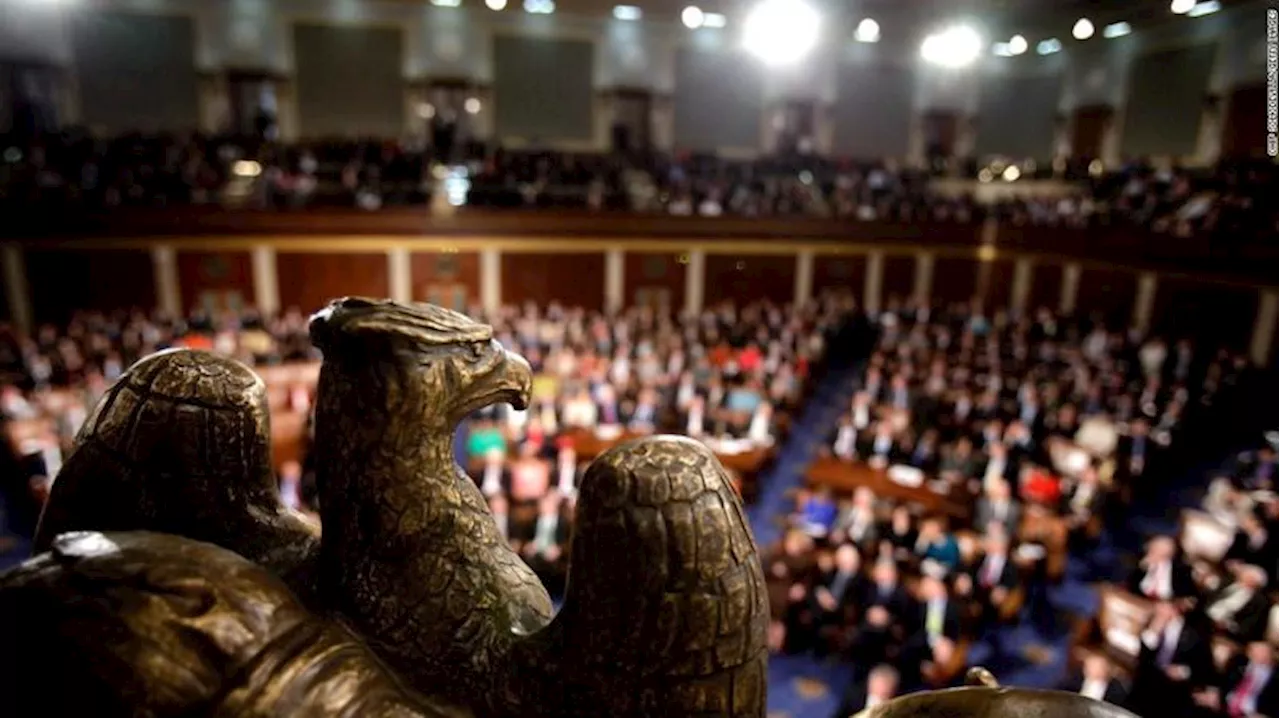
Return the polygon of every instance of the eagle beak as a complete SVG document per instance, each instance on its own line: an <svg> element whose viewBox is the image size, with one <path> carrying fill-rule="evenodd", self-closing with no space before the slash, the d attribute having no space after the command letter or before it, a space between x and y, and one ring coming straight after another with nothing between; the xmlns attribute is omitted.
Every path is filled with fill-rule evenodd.
<svg viewBox="0 0 1280 718"><path fill-rule="evenodd" d="M528 363L523 357L505 349L501 349L503 356L502 360L490 375L492 386L498 391L498 401L505 401L518 410L526 410L530 404L532 391L532 372Z"/></svg>

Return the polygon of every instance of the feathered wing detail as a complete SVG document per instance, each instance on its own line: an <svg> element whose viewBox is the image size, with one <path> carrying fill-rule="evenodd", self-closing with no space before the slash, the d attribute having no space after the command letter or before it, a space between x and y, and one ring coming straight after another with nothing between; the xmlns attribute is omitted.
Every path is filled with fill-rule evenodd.
<svg viewBox="0 0 1280 718"><path fill-rule="evenodd" d="M247 716L255 718L326 716L385 718L460 718L471 714L430 702L402 687L360 639L339 624L311 614L273 574L229 551L213 545L162 534L77 532L54 539L51 550L0 576L0 692L15 715L176 716Z"/></svg>
<svg viewBox="0 0 1280 718"><path fill-rule="evenodd" d="M271 464L270 426L264 382L251 370L237 361L202 351L172 350L145 357L127 370L93 409L55 481L37 531L35 552L47 550L56 535L69 531L151 531L169 533L220 545L280 572L297 591L310 582L310 558L318 539L318 531L281 505Z"/></svg>
<svg viewBox="0 0 1280 718"><path fill-rule="evenodd" d="M741 504L719 462L705 446L687 439L665 436L624 443L594 460L582 482L572 541L572 554L566 602L553 624L515 649L508 682L500 692L510 714L573 716L728 716L759 718L765 715L767 599L760 561Z"/></svg>

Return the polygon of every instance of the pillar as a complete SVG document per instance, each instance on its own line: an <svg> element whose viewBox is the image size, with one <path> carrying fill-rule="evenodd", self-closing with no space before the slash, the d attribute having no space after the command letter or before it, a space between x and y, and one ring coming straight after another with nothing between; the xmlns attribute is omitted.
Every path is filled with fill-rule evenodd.
<svg viewBox="0 0 1280 718"><path fill-rule="evenodd" d="M606 252L605 265L604 307L607 312L619 312L626 306L624 269L625 265L625 255L622 249L611 249Z"/></svg>
<svg viewBox="0 0 1280 718"><path fill-rule="evenodd" d="M793 301L794 306L799 307L809 302L813 297L814 250L804 249L797 254Z"/></svg>
<svg viewBox="0 0 1280 718"><path fill-rule="evenodd" d="M487 314L494 315L500 310L502 301L501 288L501 251L494 248L486 248L481 251L480 284L481 304Z"/></svg>
<svg viewBox="0 0 1280 718"><path fill-rule="evenodd" d="M884 256L882 252L877 251L869 254L867 258L866 271L865 275L863 304L866 312L872 314L879 313L882 290Z"/></svg>
<svg viewBox="0 0 1280 718"><path fill-rule="evenodd" d="M10 243L0 246L0 260L9 313L9 320L20 332L31 329L32 315L29 288L26 275L26 268L22 251L18 245Z"/></svg>
<svg viewBox="0 0 1280 718"><path fill-rule="evenodd" d="M1078 263L1069 263L1064 265L1060 295L1059 312L1063 314L1070 314L1075 311L1079 284L1082 269Z"/></svg>
<svg viewBox="0 0 1280 718"><path fill-rule="evenodd" d="M1015 263L1013 270L1012 284L1010 294L1010 310L1016 317L1025 315L1029 298L1033 274L1033 265L1030 259L1020 258Z"/></svg>
<svg viewBox="0 0 1280 718"><path fill-rule="evenodd" d="M1276 344L1277 330L1277 292L1273 290L1266 290L1260 292L1258 309L1250 345L1250 358L1254 364L1261 367L1268 364Z"/></svg>
<svg viewBox="0 0 1280 718"><path fill-rule="evenodd" d="M280 309L280 302L276 253L275 248L268 246L258 246L253 249L251 255L255 305L262 315L268 317L277 314Z"/></svg>
<svg viewBox="0 0 1280 718"><path fill-rule="evenodd" d="M1155 272L1144 272L1139 275L1132 317L1132 327L1144 333L1149 327L1157 288L1157 278Z"/></svg>
<svg viewBox="0 0 1280 718"><path fill-rule="evenodd" d="M700 249L693 249L688 254L688 260L685 266L685 303L684 312L688 315L700 314L703 308L705 288L705 252Z"/></svg>
<svg viewBox="0 0 1280 718"><path fill-rule="evenodd" d="M166 245L156 245L151 251L156 296L159 308L164 314L176 317L182 315L181 297L178 271L176 261L176 252L172 246Z"/></svg>
<svg viewBox="0 0 1280 718"><path fill-rule="evenodd" d="M930 299L934 273L935 257L932 252L919 252L916 256L912 298L914 302L920 305L927 305Z"/></svg>
<svg viewBox="0 0 1280 718"><path fill-rule="evenodd" d="M393 300L401 302L412 302L412 270L409 250L405 247L394 247L387 250L389 286L390 295Z"/></svg>

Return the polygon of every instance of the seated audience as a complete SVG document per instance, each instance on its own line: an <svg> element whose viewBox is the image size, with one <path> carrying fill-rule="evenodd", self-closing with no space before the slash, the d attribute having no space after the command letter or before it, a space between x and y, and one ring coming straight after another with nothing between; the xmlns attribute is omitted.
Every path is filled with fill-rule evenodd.
<svg viewBox="0 0 1280 718"><path fill-rule="evenodd" d="M865 680L852 683L842 698L833 718L848 718L885 703L897 696L899 688L899 672L889 664L881 664L871 669Z"/></svg>

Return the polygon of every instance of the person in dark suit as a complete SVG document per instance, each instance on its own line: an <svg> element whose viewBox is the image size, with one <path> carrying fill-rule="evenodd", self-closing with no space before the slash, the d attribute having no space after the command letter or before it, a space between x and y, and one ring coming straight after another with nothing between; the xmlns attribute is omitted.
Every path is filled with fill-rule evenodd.
<svg viewBox="0 0 1280 718"><path fill-rule="evenodd" d="M1081 674L1072 676L1059 686L1059 690L1070 692L1119 706L1125 706L1128 699L1128 691L1124 684L1115 676L1112 666L1105 656L1098 654L1091 654L1084 659Z"/></svg>
<svg viewBox="0 0 1280 718"><path fill-rule="evenodd" d="M1205 612L1216 628L1241 641L1254 641L1264 637L1271 602L1266 594L1267 575L1265 569L1249 565L1239 565L1234 568L1235 579L1208 598L1205 603Z"/></svg>
<svg viewBox="0 0 1280 718"><path fill-rule="evenodd" d="M1271 446L1264 446L1255 452L1247 452L1239 456L1234 474L1237 485L1247 490L1275 490L1278 470L1276 449Z"/></svg>
<svg viewBox="0 0 1280 718"><path fill-rule="evenodd" d="M1144 556L1126 581L1127 590L1154 600L1165 600L1196 596L1196 587L1190 567L1181 560L1175 540L1168 536L1157 536L1149 541Z"/></svg>
<svg viewBox="0 0 1280 718"><path fill-rule="evenodd" d="M872 464L888 465L898 463L900 457L891 425L884 420L876 424L874 431L870 432L864 432L859 441L858 454L862 460Z"/></svg>
<svg viewBox="0 0 1280 718"><path fill-rule="evenodd" d="M1242 513L1237 533L1232 544L1224 556L1229 565L1234 562L1264 567L1275 566L1279 563L1276 537L1259 515L1252 511Z"/></svg>
<svg viewBox="0 0 1280 718"><path fill-rule="evenodd" d="M711 434L714 429L714 422L708 411L705 398L697 394L691 401L688 409L680 413L677 428L677 432L696 438Z"/></svg>
<svg viewBox="0 0 1280 718"><path fill-rule="evenodd" d="M998 620L1001 608L1018 584L1018 572L1009 551L1009 540L1000 530L988 532L985 538L982 556L968 571L956 577L955 592L958 599L971 601L978 606L979 631L991 626Z"/></svg>
<svg viewBox="0 0 1280 718"><path fill-rule="evenodd" d="M1157 445L1150 439L1148 422L1144 419L1138 419L1131 423L1129 435L1121 437L1117 443L1116 454L1116 466L1117 480L1128 485L1140 484L1151 473L1151 466L1156 457Z"/></svg>
<svg viewBox="0 0 1280 718"><path fill-rule="evenodd" d="M1265 641L1256 641L1248 645L1244 654L1233 658L1225 671L1220 690L1210 701L1210 705L1217 709L1219 715L1224 715L1230 718L1243 718L1247 716L1265 716L1269 718L1277 718L1280 714L1278 703L1278 691L1276 657L1276 649Z"/></svg>
<svg viewBox="0 0 1280 718"><path fill-rule="evenodd" d="M832 718L847 718L887 702L896 696L899 688L899 675L896 669L887 664L880 664L871 670L865 681L855 681L851 683Z"/></svg>
<svg viewBox="0 0 1280 718"><path fill-rule="evenodd" d="M879 535L879 529L875 509L875 496L873 491L866 487L859 487L854 493L852 502L841 511L832 535L840 540L852 541L865 555L872 555Z"/></svg>
<svg viewBox="0 0 1280 718"><path fill-rule="evenodd" d="M1150 622L1140 635L1141 644L1132 692L1132 708L1141 715L1153 716L1168 715L1182 715L1193 702L1193 694L1215 682L1213 658L1210 640L1193 621L1188 621L1178 603L1170 600L1162 600L1157 603Z"/></svg>
<svg viewBox="0 0 1280 718"><path fill-rule="evenodd" d="M836 548L833 567L816 582L811 594L813 622L817 640L815 648L818 655L825 655L829 639L834 638L830 634L839 632L854 619L854 610L859 596L863 590L860 572L860 555L854 545L846 543Z"/></svg>
<svg viewBox="0 0 1280 718"><path fill-rule="evenodd" d="M1091 532L1091 527L1103 518L1107 496L1105 489L1102 485L1097 470L1091 466L1083 470L1074 485L1064 494L1061 509L1072 535Z"/></svg>
<svg viewBox="0 0 1280 718"><path fill-rule="evenodd" d="M908 624L914 614L914 602L899 581L897 568L892 560L880 559L873 568L870 582L865 584L859 602L862 612L858 633L851 647L851 655L856 656L863 665L879 663L889 658L896 658L907 634Z"/></svg>
<svg viewBox="0 0 1280 718"><path fill-rule="evenodd" d="M910 628L912 633L908 641L903 664L918 666L923 670L930 664L945 665L951 661L962 630L960 605L949 596L946 584L935 576L925 575L920 579L919 590L920 600Z"/></svg>
<svg viewBox="0 0 1280 718"><path fill-rule="evenodd" d="M999 524L1007 537L1016 535L1021 519L1021 504L1012 497L1011 487L1008 481L1003 479L994 479L986 483L984 496L977 501L974 513L974 530L980 533L985 533L992 523Z"/></svg>

